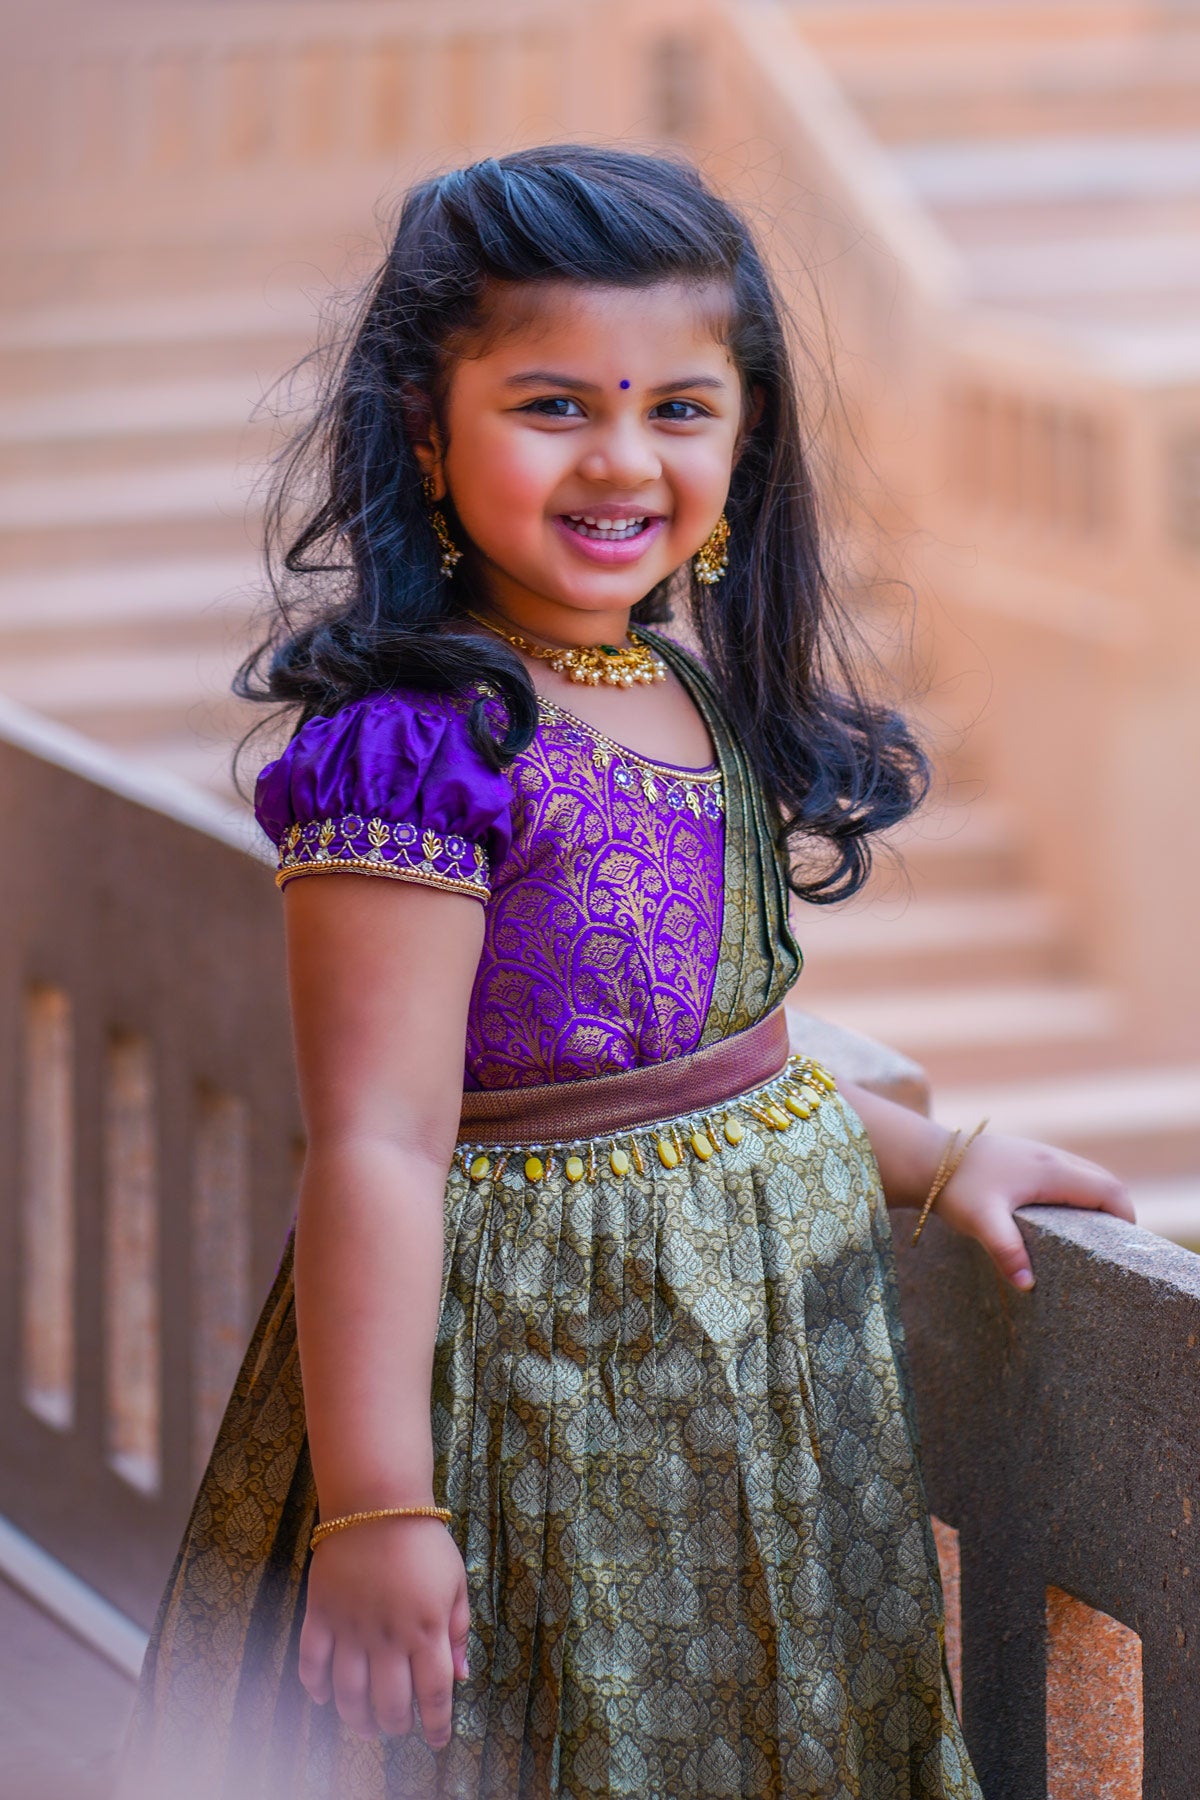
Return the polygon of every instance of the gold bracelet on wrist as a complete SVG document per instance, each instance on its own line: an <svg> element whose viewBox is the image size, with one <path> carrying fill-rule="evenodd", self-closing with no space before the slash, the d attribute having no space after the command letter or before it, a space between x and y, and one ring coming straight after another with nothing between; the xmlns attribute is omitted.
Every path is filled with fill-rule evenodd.
<svg viewBox="0 0 1200 1800"><path fill-rule="evenodd" d="M969 1148L985 1129L989 1121L986 1117L978 1123L959 1147L958 1141L962 1133L957 1129L952 1131L946 1143L929 1191L921 1210L911 1241L913 1247L917 1244L934 1204L959 1168Z"/></svg>
<svg viewBox="0 0 1200 1800"><path fill-rule="evenodd" d="M432 1518L448 1526L452 1516L451 1510L431 1505L387 1508L356 1512L320 1522L313 1530L310 1541L310 1550L314 1549L321 1540L332 1533L358 1523L380 1518L392 1517L403 1518Z"/></svg>
<svg viewBox="0 0 1200 1800"><path fill-rule="evenodd" d="M935 1171L931 1185L921 1210L911 1242L915 1245L920 1236L933 1205L942 1187L951 1156L961 1134L956 1127L949 1134L944 1143L942 1153Z"/></svg>

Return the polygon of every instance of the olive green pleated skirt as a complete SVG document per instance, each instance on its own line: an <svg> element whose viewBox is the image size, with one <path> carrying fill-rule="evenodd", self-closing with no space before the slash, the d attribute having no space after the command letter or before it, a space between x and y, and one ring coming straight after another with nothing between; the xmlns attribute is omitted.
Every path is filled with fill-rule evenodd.
<svg viewBox="0 0 1200 1800"><path fill-rule="evenodd" d="M836 1095L780 1130L743 1110L741 1139L702 1159L686 1147L674 1168L648 1152L615 1175L606 1145L582 1146L583 1176L570 1181L560 1154L529 1180L522 1155L464 1158L447 1179L445 1276L432 1408L438 1486L467 1566L471 1603L470 1678L457 1688L452 1743L436 1755L419 1738L360 1740L301 1689L296 1663L316 1498L306 1444L294 1315L291 1238L235 1387L153 1630L127 1746L120 1800L541 1800L621 1795L644 1800L795 1800L980 1800L950 1698L942 1648L942 1603L906 1378L889 1225L869 1144L857 1118Z"/></svg>

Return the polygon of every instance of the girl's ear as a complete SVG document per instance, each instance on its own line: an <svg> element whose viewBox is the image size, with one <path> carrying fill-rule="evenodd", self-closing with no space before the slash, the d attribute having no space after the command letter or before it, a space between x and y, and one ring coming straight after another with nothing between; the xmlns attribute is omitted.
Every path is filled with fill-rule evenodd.
<svg viewBox="0 0 1200 1800"><path fill-rule="evenodd" d="M754 386L749 393L734 448L734 459L735 465L744 450L749 437L761 421L765 407L765 390L760 386Z"/></svg>
<svg viewBox="0 0 1200 1800"><path fill-rule="evenodd" d="M444 498L446 489L442 472L443 447L430 396L422 389L406 385L401 391L400 398L406 436L423 476L432 480L434 488L433 498L434 502Z"/></svg>

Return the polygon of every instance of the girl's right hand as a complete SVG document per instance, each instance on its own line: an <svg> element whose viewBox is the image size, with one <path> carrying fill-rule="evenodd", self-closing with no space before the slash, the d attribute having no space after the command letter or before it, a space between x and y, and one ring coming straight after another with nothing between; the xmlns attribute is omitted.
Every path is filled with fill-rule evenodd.
<svg viewBox="0 0 1200 1800"><path fill-rule="evenodd" d="M406 1735L414 1728L414 1700L426 1742L435 1750L449 1743L454 1682L467 1678L468 1607L466 1573L457 1545L448 1530L437 1520L394 1518L362 1523L330 1535L317 1546L310 1561L306 1611L299 1645L299 1675L303 1686L317 1705L334 1698L340 1719L358 1736Z"/></svg>

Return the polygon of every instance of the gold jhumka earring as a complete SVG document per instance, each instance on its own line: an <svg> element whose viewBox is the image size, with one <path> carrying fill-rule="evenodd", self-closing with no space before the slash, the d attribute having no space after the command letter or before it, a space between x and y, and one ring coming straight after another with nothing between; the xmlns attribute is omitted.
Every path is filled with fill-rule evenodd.
<svg viewBox="0 0 1200 1800"><path fill-rule="evenodd" d="M435 504L436 492L432 476L425 475L422 483L423 491L429 510L428 515L430 524L437 538L441 551L440 572L443 577L450 578L462 558L463 552L451 536L444 514Z"/></svg>
<svg viewBox="0 0 1200 1800"><path fill-rule="evenodd" d="M710 534L693 557L693 568L697 581L704 585L713 585L722 579L728 568L728 546L731 527L723 511Z"/></svg>

